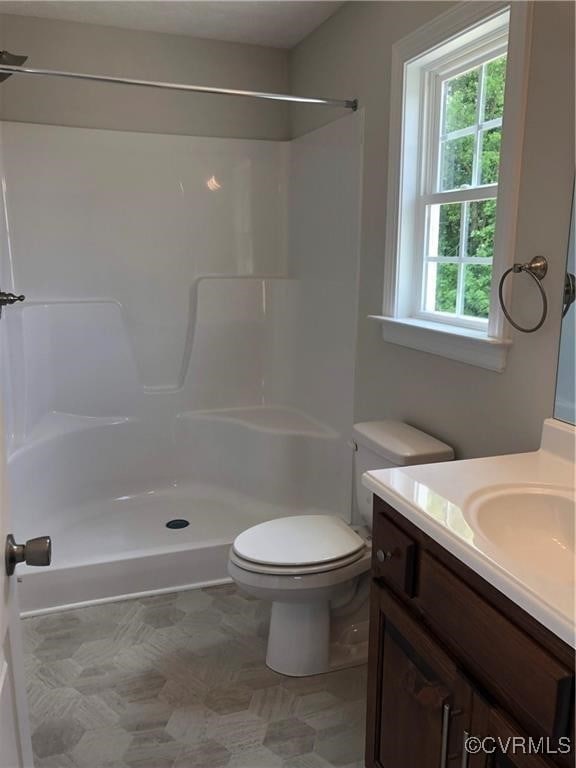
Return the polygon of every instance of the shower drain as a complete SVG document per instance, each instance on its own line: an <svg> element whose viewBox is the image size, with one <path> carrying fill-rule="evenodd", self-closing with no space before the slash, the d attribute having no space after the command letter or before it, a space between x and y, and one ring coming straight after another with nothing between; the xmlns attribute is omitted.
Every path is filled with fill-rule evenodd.
<svg viewBox="0 0 576 768"><path fill-rule="evenodd" d="M166 527L170 529L181 529L185 528L189 526L189 521L184 519L175 519L166 523Z"/></svg>

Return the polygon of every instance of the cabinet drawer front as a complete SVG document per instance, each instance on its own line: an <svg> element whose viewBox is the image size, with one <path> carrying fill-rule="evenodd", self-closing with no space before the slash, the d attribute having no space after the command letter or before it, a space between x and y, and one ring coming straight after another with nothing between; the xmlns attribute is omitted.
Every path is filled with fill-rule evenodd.
<svg viewBox="0 0 576 768"><path fill-rule="evenodd" d="M372 572L375 577L383 580L408 596L413 596L415 583L416 561L417 546L415 542L382 514L376 511L374 514L373 533Z"/></svg>
<svg viewBox="0 0 576 768"><path fill-rule="evenodd" d="M513 711L521 721L527 719L545 735L556 736L568 735L573 683L573 674L481 597L425 551L420 559L418 605L435 632L467 662L472 673Z"/></svg>

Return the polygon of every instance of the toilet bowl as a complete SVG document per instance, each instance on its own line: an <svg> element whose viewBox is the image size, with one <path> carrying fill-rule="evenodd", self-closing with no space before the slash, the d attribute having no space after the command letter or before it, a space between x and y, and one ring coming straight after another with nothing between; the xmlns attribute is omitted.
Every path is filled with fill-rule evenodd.
<svg viewBox="0 0 576 768"><path fill-rule="evenodd" d="M370 549L367 541L339 518L328 515L303 515L272 520L249 529L237 537L231 550L228 568L229 574L243 591L255 597L272 602L271 618L266 662L269 667L286 675L303 676L322 673L330 668L330 633L331 607L347 594L358 577L369 572L370 564Z"/></svg>
<svg viewBox="0 0 576 768"><path fill-rule="evenodd" d="M357 628L359 616L367 627L371 550L372 496L361 484L361 474L372 469L453 459L453 451L449 446L407 425L396 422L368 422L354 426L354 500L351 518L361 524L353 525L332 514L297 515L268 521L245 530L235 540L229 554L228 573L241 590L255 597L272 603L266 663L273 670L289 676L305 676L323 673L345 664L331 656L331 627L338 625L340 636L346 636L346 623ZM350 664L365 661L357 655L350 658Z"/></svg>

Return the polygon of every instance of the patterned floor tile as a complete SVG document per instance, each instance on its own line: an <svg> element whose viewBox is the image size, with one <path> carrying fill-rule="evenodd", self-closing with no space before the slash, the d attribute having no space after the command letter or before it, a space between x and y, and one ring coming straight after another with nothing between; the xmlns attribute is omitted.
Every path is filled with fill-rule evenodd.
<svg viewBox="0 0 576 768"><path fill-rule="evenodd" d="M222 744L229 749L231 753L237 754L258 749L262 745L267 729L267 723L256 716L244 711L245 712L209 718L207 725L207 737Z"/></svg>
<svg viewBox="0 0 576 768"><path fill-rule="evenodd" d="M91 768L95 765L109 766L119 762L123 762L123 756L131 742L131 735L121 728L111 728L86 731L71 752L71 756L78 768Z"/></svg>
<svg viewBox="0 0 576 768"><path fill-rule="evenodd" d="M249 711L268 722L287 718L295 712L297 698L293 692L287 690L281 685L268 686L260 690L255 690L252 696L249 707Z"/></svg>
<svg viewBox="0 0 576 768"><path fill-rule="evenodd" d="M310 753L313 749L316 732L307 724L296 718L287 718L289 719L274 722L269 724L266 733L263 744L274 753L284 757L289 757Z"/></svg>
<svg viewBox="0 0 576 768"><path fill-rule="evenodd" d="M364 729L363 724L357 723L345 727L339 726L332 727L318 733L315 742L315 752L325 759L330 765L339 766L345 766L354 761L363 748L364 742Z"/></svg>
<svg viewBox="0 0 576 768"><path fill-rule="evenodd" d="M165 764L172 766L182 749L181 745L168 734L164 727L148 730L144 730L134 733L128 747L123 756L124 761L130 766L161 766Z"/></svg>
<svg viewBox="0 0 576 768"><path fill-rule="evenodd" d="M194 705L173 710L172 714L166 726L166 731L176 740L185 745L193 745L199 742L207 740L208 725L214 714L203 706L199 704Z"/></svg>
<svg viewBox="0 0 576 768"><path fill-rule="evenodd" d="M79 742L85 731L85 728L73 718L49 720L40 725L35 731L32 737L32 741L35 754L42 758L64 753L72 749Z"/></svg>
<svg viewBox="0 0 576 768"><path fill-rule="evenodd" d="M190 747L182 752L174 764L174 768L206 768L208 765L212 768L224 768L230 764L231 754L227 749L217 742L211 740L207 740L198 743L194 746Z"/></svg>
<svg viewBox="0 0 576 768"><path fill-rule="evenodd" d="M297 756L286 760L282 763L282 768L331 768L331 764L315 753L309 753L309 754Z"/></svg>
<svg viewBox="0 0 576 768"><path fill-rule="evenodd" d="M260 747L255 750L233 754L227 768L282 768L285 762L278 756L274 754L264 747Z"/></svg>
<svg viewBox="0 0 576 768"><path fill-rule="evenodd" d="M245 711L249 707L253 695L253 691L245 685L232 684L219 686L210 690L205 699L206 706L218 714L228 714L241 711Z"/></svg>
<svg viewBox="0 0 576 768"><path fill-rule="evenodd" d="M364 666L308 678L287 678L264 666L269 605L240 594L233 584L89 607L23 620L26 668L36 768L358 768L362 767L366 674Z"/></svg>
<svg viewBox="0 0 576 768"><path fill-rule="evenodd" d="M78 765L70 754L61 754L59 755L42 758L35 756L35 764L34 768L78 768ZM121 768L124 768L123 763ZM110 768L107 765L106 768Z"/></svg>

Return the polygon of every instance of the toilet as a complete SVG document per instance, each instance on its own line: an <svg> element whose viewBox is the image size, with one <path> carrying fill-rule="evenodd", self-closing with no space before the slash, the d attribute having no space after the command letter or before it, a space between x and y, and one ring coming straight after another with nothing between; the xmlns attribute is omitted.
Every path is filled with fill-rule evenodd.
<svg viewBox="0 0 576 768"><path fill-rule="evenodd" d="M355 424L351 442L354 449L353 501L350 524L334 514L314 514L283 517L253 526L237 536L230 550L228 573L242 591L272 603L266 662L271 669L289 676L305 676L323 673L335 668L331 655L331 629L338 615L341 632L342 616L356 622L359 612L367 618L369 578L371 556L372 494L362 486L362 474L368 470L452 460L455 454L450 446L404 423L392 421L373 421Z"/></svg>

